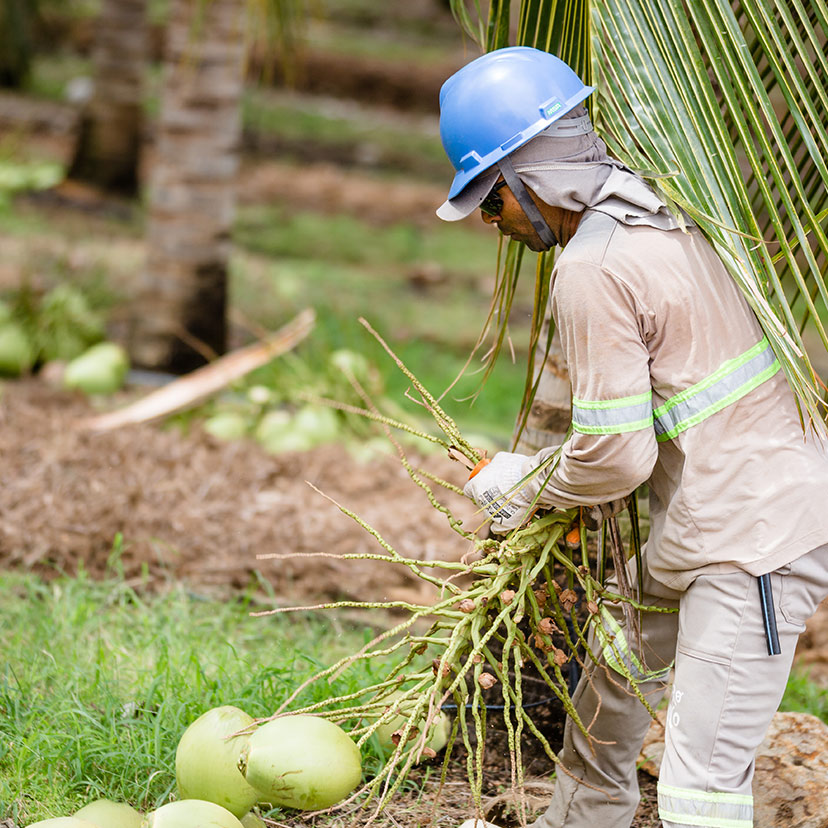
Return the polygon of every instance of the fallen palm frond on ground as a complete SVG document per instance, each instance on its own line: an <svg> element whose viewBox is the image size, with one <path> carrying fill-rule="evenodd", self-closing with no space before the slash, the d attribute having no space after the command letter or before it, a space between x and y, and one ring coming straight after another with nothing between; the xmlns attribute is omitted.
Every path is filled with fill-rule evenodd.
<svg viewBox="0 0 828 828"><path fill-rule="evenodd" d="M445 779L455 744L465 747L468 775L478 812L482 809L487 702L498 687L508 743L513 788L518 798L523 782L521 739L526 732L537 738L551 761L557 763L556 751L537 727L524 700L523 680L528 672L541 677L568 716L587 735L593 722L581 720L571 701L569 675L574 666L596 659L595 644L615 651L619 679L650 709L628 668L607 617L605 603L623 603L631 630L639 612L656 609L640 605L629 588L614 593L603 582L603 560L592 566L587 553L587 533L576 509L535 513L527 524L499 539L482 537L465 529L435 495L432 482L457 490L414 469L397 443L401 461L414 482L472 548L460 562L403 558L378 532L342 504L337 506L376 538L382 552L336 557L374 560L383 565L405 566L434 588L437 596L433 603L339 601L312 607L281 608L257 615L350 607L403 613L405 618L351 655L322 670L298 687L267 721L286 715L312 714L345 724L360 746L392 722L395 726L389 758L370 781L336 808L374 803L378 814L398 792L408 773L423 758L437 755L430 745L445 706L458 710L446 743L442 774ZM423 435L473 466L480 458L436 400L375 334L409 379L446 438ZM355 692L293 708L309 685L332 680L354 665L373 661L380 680ZM625 560L617 531L611 531L613 561ZM366 397L365 415L390 426Z"/></svg>

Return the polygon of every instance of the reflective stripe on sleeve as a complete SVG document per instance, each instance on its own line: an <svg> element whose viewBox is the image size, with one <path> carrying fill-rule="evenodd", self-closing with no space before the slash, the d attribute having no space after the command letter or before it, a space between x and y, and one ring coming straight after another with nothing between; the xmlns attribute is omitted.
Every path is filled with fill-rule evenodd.
<svg viewBox="0 0 828 828"><path fill-rule="evenodd" d="M654 411L656 439L661 442L672 438L740 399L777 373L781 367L772 350L767 338L763 338L758 344L741 355L725 362L713 373L703 380L669 399Z"/></svg>
<svg viewBox="0 0 828 828"><path fill-rule="evenodd" d="M647 670L641 663L631 648L622 628L606 607L602 604L600 609L602 624L595 625L594 629L602 646L602 654L607 665L616 672L625 677L629 674L636 683L654 680L666 681L670 671L672 664L660 670L654 671Z"/></svg>
<svg viewBox="0 0 828 828"><path fill-rule="evenodd" d="M663 783L659 781L657 786L659 818L666 822L692 826L704 826L708 828L753 828L753 797L748 795L677 788Z"/></svg>
<svg viewBox="0 0 828 828"><path fill-rule="evenodd" d="M575 432L591 435L619 434L654 428L657 441L663 442L673 438L737 401L776 374L781 368L766 337L745 353L723 363L717 370L696 384L669 398L661 405L653 409L651 391L632 396L615 399L591 401L572 397L572 425Z"/></svg>
<svg viewBox="0 0 828 828"><path fill-rule="evenodd" d="M637 395L612 400L588 401L573 398L572 409L572 424L575 431L585 434L617 434L651 428L653 423L652 392L648 391Z"/></svg>

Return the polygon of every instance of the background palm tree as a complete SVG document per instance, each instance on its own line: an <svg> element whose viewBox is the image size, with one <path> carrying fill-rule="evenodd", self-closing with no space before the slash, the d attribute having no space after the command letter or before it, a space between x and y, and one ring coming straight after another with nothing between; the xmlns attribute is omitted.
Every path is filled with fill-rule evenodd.
<svg viewBox="0 0 828 828"><path fill-rule="evenodd" d="M281 45L285 61L291 58L300 0L170 0L160 110L157 126L155 155L149 177L146 265L133 302L128 346L135 365L184 374L227 349L227 277L236 200L236 177L240 159L241 115L248 48L257 39L267 51Z"/></svg>
<svg viewBox="0 0 828 828"><path fill-rule="evenodd" d="M828 202L828 60L824 51L828 33L828 8L823 1L805 3L800 0L707 0L692 3L670 0L523 0L513 8L509 0L493 0L487 15L472 15L461 0L452 0L454 15L486 51L508 45L512 31L516 42L556 53L598 90L587 100L596 128L615 156L644 174L675 209L682 208L693 218L714 246L755 311L802 405L803 425L826 421L825 386L813 367L813 354L828 351L824 314L828 296L826 281ZM498 283L497 306L509 307L512 277L521 257L507 252ZM538 265L538 305L544 308L548 297L543 284L551 268L550 255L541 255ZM523 410L528 411L538 376L531 366ZM535 336L540 342L543 313L536 313Z"/></svg>
<svg viewBox="0 0 828 828"><path fill-rule="evenodd" d="M135 298L129 349L136 365L185 373L226 348L226 325L225 320L230 233L234 217L236 172L238 168L245 58L245 0L173 0L169 10L164 75L154 161L149 180L146 265Z"/></svg>
<svg viewBox="0 0 828 828"><path fill-rule="evenodd" d="M149 31L147 17L147 0L102 0L100 11L95 21L95 34L92 54L94 90L80 117L79 133L66 177L95 185L105 192L130 197L138 196L139 184L138 174L144 123L143 112L145 78L148 67Z"/></svg>

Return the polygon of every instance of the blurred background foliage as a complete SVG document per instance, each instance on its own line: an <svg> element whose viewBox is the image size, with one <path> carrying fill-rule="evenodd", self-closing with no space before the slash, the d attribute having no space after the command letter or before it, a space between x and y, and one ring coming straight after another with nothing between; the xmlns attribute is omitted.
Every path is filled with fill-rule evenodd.
<svg viewBox="0 0 828 828"><path fill-rule="evenodd" d="M237 347L280 325L308 304L318 311L317 329L296 354L323 373L329 353L336 348L359 349L378 364L390 396L402 396L408 383L356 322L364 314L435 393L448 386L463 366L488 310L497 245L496 235L473 222L447 226L433 217L452 175L437 133L437 95L442 79L480 51L459 29L445 1L423 0L398 7L358 0L311 0L305 4L274 4L293 13L291 40L269 49L260 37L250 39L243 96L237 198L228 271L228 347ZM80 289L109 290L108 331L115 339L124 335L134 286L147 262L140 242L146 230L148 194L162 95L165 30L171 2L148 2L146 70L143 85L139 199L126 200L63 181L76 148L79 121L95 91L95 32L104 1L45 0L24 6L32 34L27 72L4 93L0 124L0 230L11 251L0 286L5 297L21 286L40 295L66 279ZM459 402L478 387L480 376L471 375L453 391L455 414L470 427L506 441L518 406L532 297L528 285L513 317L515 363L505 360L477 403ZM267 14L272 3L250 2L251 20L261 33ZM13 0L2 0L7 11L15 7Z"/></svg>

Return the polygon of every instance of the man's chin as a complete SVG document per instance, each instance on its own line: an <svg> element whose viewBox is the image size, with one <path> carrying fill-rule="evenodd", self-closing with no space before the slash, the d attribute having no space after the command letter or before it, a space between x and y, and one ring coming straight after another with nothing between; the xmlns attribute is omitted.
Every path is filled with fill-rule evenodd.
<svg viewBox="0 0 828 828"><path fill-rule="evenodd" d="M541 241L537 236L533 238L521 240L528 248L534 252L545 252L550 249L550 248Z"/></svg>

